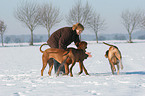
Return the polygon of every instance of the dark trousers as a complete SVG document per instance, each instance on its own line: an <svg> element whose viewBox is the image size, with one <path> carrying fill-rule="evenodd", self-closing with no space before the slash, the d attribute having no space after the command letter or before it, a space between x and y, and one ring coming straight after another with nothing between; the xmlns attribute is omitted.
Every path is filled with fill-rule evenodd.
<svg viewBox="0 0 145 96"><path fill-rule="evenodd" d="M58 69L61 64L54 59L54 70L56 74L58 70ZM65 72L65 68L63 64L63 67L60 67L60 72L61 70L64 74Z"/></svg>

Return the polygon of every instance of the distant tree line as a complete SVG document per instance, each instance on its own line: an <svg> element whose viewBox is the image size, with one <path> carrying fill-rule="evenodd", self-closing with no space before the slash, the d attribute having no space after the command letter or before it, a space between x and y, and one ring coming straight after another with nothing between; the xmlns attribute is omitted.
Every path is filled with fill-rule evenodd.
<svg viewBox="0 0 145 96"><path fill-rule="evenodd" d="M4 38L4 43L27 43L31 41L31 39L27 39L32 37L29 35L5 35ZM98 37L99 42L100 41L107 40L127 40L128 38L128 34L100 34ZM42 42L46 42L48 38L48 36L46 35L34 35L34 38L33 39L34 43ZM92 41L96 40L95 35L91 34L90 35L88 34L82 34L82 40ZM141 35L135 36L137 35L133 34L133 39L137 39L141 40L145 39L145 35ZM1 43L1 39L0 41Z"/></svg>
<svg viewBox="0 0 145 96"><path fill-rule="evenodd" d="M9 35L5 36L5 41L3 42L8 43L26 43L32 41L29 39L27 39L31 36L29 35L16 35L18 36L14 35ZM34 42L35 43L39 42L43 42L47 40L46 36L38 35L34 35L33 43Z"/></svg>
<svg viewBox="0 0 145 96"><path fill-rule="evenodd" d="M31 33L30 45L33 45L33 43L37 39L33 38L33 31L34 31L36 27L41 26L47 29L48 34L48 38L49 38L51 29L57 24L58 24L63 20L65 20L66 21L68 25L72 26L74 24L79 23L77 22L81 23L88 29L95 33L96 40L97 44L99 39L100 40L106 39L102 36L99 36L98 38L98 32L99 32L106 29L107 28L106 25L105 20L101 18L101 15L94 10L89 4L87 1L87 3L83 5L81 0L78 0L72 7L67 15L63 18L64 17L61 13L59 9L59 8L53 6L52 3L46 4L48 3L42 4L38 4L35 2L28 1L24 1L18 5L18 6L14 13L14 16L20 21L28 27ZM133 11L126 10L121 13L122 22L123 26L125 27L128 33L129 37L129 43L133 42L132 41L132 33L137 29L145 29L145 13L140 11L141 10ZM5 25L4 21L0 21L0 32L2 44L3 47L3 35L5 31L7 26ZM116 35L118 36L113 37L116 39L125 39L125 37ZM15 41L20 42L22 41L18 38L16 38ZM8 37L7 39L6 37L7 42L9 41ZM143 35L142 37L138 37L140 38L144 38Z"/></svg>

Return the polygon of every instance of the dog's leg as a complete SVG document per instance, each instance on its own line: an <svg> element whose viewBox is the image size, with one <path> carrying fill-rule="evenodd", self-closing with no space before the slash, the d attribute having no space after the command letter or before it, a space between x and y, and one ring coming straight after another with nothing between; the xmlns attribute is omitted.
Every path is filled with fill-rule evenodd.
<svg viewBox="0 0 145 96"><path fill-rule="evenodd" d="M118 69L117 73L119 76L119 62L117 65L117 69Z"/></svg>
<svg viewBox="0 0 145 96"><path fill-rule="evenodd" d="M120 65L121 69L123 69L122 58L119 58L118 56L118 58Z"/></svg>
<svg viewBox="0 0 145 96"><path fill-rule="evenodd" d="M90 75L89 74L86 69L83 63L82 66L86 75Z"/></svg>
<svg viewBox="0 0 145 96"><path fill-rule="evenodd" d="M41 76L43 76L43 72L45 68L47 65L47 61L45 60L43 60L43 66L41 70Z"/></svg>
<svg viewBox="0 0 145 96"><path fill-rule="evenodd" d="M111 66L111 70L113 75L114 75L114 71L112 67L112 64Z"/></svg>
<svg viewBox="0 0 145 96"><path fill-rule="evenodd" d="M49 67L49 71L48 72L49 76L51 76L51 72L53 67L54 61L53 63L53 59L49 59L51 60L48 60Z"/></svg>
<svg viewBox="0 0 145 96"><path fill-rule="evenodd" d="M110 59L109 62L113 71L116 71L116 69L112 61Z"/></svg>
<svg viewBox="0 0 145 96"><path fill-rule="evenodd" d="M69 68L68 64L64 64L65 68L65 74L63 75L68 75L69 73Z"/></svg>
<svg viewBox="0 0 145 96"><path fill-rule="evenodd" d="M78 74L80 75L83 71L84 69L85 74L88 75L89 75L82 61L79 61L80 68L80 72Z"/></svg>
<svg viewBox="0 0 145 96"><path fill-rule="evenodd" d="M48 71L49 76L51 76L51 72L53 67L53 64L51 64L51 66L49 68L49 73Z"/></svg>
<svg viewBox="0 0 145 96"><path fill-rule="evenodd" d="M121 53L119 54L120 53L117 54L116 52L115 56L118 58L120 65L121 69L123 69L122 58Z"/></svg>
<svg viewBox="0 0 145 96"><path fill-rule="evenodd" d="M80 72L78 74L80 75L83 71L82 65L83 65L81 61L79 61Z"/></svg>
<svg viewBox="0 0 145 96"><path fill-rule="evenodd" d="M110 61L111 70L113 75L114 75L114 70L112 65Z"/></svg>
<svg viewBox="0 0 145 96"><path fill-rule="evenodd" d="M72 60L72 66L70 68L70 76L73 77L72 70L73 66L75 65L75 61Z"/></svg>

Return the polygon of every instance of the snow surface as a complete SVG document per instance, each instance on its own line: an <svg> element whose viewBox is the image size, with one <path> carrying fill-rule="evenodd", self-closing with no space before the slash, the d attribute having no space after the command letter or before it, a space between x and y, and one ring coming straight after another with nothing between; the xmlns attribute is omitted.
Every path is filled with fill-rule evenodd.
<svg viewBox="0 0 145 96"><path fill-rule="evenodd" d="M112 75L110 67L108 60L104 56L104 55L109 46L105 45L101 43L97 44L96 42L88 42L88 47L87 51L91 53L93 57L85 60L84 64L86 68L90 74L90 76L86 76L84 73L79 76L77 74L79 71L79 67L78 63L74 66L73 71L74 77L66 76L62 76L56 77L53 69L52 76L48 76L47 71L48 73L48 66L44 72L44 77L40 76L40 71L42 67L42 63L41 58L42 54L39 50L39 46L29 46L25 45L12 47L10 44L9 47L0 47L0 96L145 96L145 42L139 42L128 44L130 43L123 42L105 41L111 44L115 44L120 50L122 54L123 60L124 69L120 71L120 75ZM75 47L72 43L71 47ZM43 47L48 49L48 46Z"/></svg>

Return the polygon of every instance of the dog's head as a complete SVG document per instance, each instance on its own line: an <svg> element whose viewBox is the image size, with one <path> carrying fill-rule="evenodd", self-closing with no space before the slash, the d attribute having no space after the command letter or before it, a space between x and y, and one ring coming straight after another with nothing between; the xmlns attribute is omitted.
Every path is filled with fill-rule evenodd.
<svg viewBox="0 0 145 96"><path fill-rule="evenodd" d="M81 49L85 51L86 48L87 50L87 42L83 41L81 41L80 43L79 41L78 48L79 49Z"/></svg>

